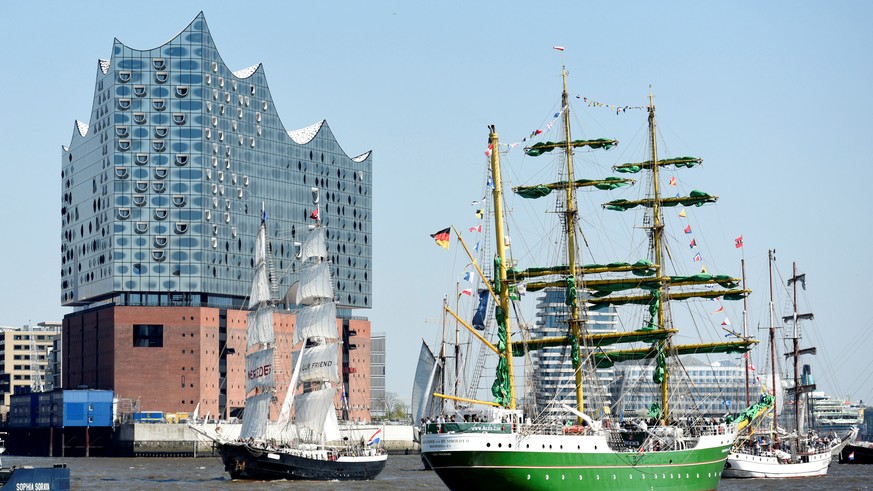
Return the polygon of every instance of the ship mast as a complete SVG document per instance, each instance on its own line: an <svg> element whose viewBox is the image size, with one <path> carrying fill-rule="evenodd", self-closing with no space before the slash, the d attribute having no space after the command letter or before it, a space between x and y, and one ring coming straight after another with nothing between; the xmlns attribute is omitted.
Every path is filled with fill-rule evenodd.
<svg viewBox="0 0 873 491"><path fill-rule="evenodd" d="M648 110L648 119L652 160L652 175L653 189L652 212L653 220L651 228L652 248L653 255L652 259L656 270L656 275L659 279L664 277L661 245L664 226L660 208L659 167L657 157L656 130L654 97L650 90ZM669 374L665 368L664 375L661 381L662 415L666 421L668 417L668 386ZM661 303L657 311L657 324L656 328L662 330L666 329L663 303ZM667 338L658 341L658 348L660 353L665 353L668 349L669 343ZM662 281L660 291L661 299L665 298L666 286Z"/></svg>
<svg viewBox="0 0 873 491"><path fill-rule="evenodd" d="M568 271L568 286L575 287L576 275L576 235L575 231L578 215L578 211L575 200L575 188L573 184L575 181L573 163L573 150L571 136L569 108L569 99L566 80L567 76L567 70L562 65L562 80L563 84L562 97L562 103L565 137L565 150L567 174L565 222L567 241ZM575 379L575 391L578 411L584 414L584 400L581 364L579 353L579 347L577 343L571 343L570 348L575 351L572 357ZM580 318L577 298L568 296L569 310L569 320L572 338L576 340L580 339L580 325L585 321ZM577 417L577 423L582 424L581 417Z"/></svg>
<svg viewBox="0 0 873 491"><path fill-rule="evenodd" d="M503 324L505 331L504 347L501 361L506 364L506 372L508 380L507 408L515 410L516 406L514 394L514 375L511 336L511 326L509 318L510 307L509 296L509 288L507 282L507 263L506 242L503 215L503 194L499 152L499 140L495 126L490 125L489 144L491 151L491 169L493 185L492 197L494 206L496 245L497 258L495 271L500 285L498 296L497 317L498 324Z"/></svg>
<svg viewBox="0 0 873 491"><path fill-rule="evenodd" d="M775 258L775 250L768 250L769 290L770 290L769 309L770 320L769 335L769 340L771 352L771 374L773 395L774 399L773 410L773 418L771 424L771 432L774 443L778 441L778 432L776 431L778 424L778 405L776 400L777 396L776 379L776 364L775 341L775 320L773 294L773 285L772 264Z"/></svg>
<svg viewBox="0 0 873 491"><path fill-rule="evenodd" d="M799 366L799 337L798 320L797 297L797 273L796 262L793 262L793 273L792 277L793 281L793 348L794 390L793 398L794 400L794 412L795 430L799 437L801 429L799 414L800 416L799 406L800 396L802 389L800 384L798 364Z"/></svg>

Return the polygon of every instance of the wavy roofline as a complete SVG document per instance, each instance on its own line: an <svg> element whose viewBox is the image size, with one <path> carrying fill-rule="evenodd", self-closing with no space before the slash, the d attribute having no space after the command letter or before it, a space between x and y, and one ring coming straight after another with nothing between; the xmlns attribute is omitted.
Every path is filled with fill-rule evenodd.
<svg viewBox="0 0 873 491"><path fill-rule="evenodd" d="M327 121L323 118L321 121L300 129L287 131L288 134L293 141L301 145L309 144L318 134Z"/></svg>

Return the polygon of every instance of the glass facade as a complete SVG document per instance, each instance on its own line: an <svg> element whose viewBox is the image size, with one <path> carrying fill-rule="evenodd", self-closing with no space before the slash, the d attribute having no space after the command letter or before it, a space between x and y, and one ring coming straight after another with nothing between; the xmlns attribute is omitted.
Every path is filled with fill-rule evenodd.
<svg viewBox="0 0 873 491"><path fill-rule="evenodd" d="M386 398L386 333L372 333L371 338L370 389L370 413L373 418L384 417L387 415L385 404Z"/></svg>
<svg viewBox="0 0 873 491"><path fill-rule="evenodd" d="M338 303L350 309L372 307L372 160L369 152L356 157L347 156L324 121L300 130L286 131L275 109L261 65L233 72L222 62L202 13L174 38L153 50L134 50L115 40L110 60L100 60L89 124L77 122L70 144L62 154L62 305L85 306L111 301L121 305L205 305L229 308L241 306L250 289L255 240L263 209L267 217L273 271L279 296L297 279L295 243L302 241L314 210L326 225Z"/></svg>

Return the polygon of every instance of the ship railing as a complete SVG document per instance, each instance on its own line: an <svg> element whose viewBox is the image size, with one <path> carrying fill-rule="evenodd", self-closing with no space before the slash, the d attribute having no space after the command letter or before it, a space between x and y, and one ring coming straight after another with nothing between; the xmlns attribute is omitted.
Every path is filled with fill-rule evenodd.
<svg viewBox="0 0 873 491"><path fill-rule="evenodd" d="M508 423L470 422L446 422L442 423L429 423L425 424L425 433L429 434L448 433L512 433L514 424Z"/></svg>

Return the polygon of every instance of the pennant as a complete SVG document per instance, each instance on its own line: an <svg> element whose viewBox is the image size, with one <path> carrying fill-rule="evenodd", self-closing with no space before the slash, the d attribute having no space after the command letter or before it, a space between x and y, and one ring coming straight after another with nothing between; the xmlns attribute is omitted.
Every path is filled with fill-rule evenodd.
<svg viewBox="0 0 873 491"><path fill-rule="evenodd" d="M564 47L560 46L553 46L553 49L563 52L565 49Z"/></svg>
<svg viewBox="0 0 873 491"><path fill-rule="evenodd" d="M491 176L489 176L487 180L487 187L492 190L496 189L495 188L493 180Z"/></svg>
<svg viewBox="0 0 873 491"><path fill-rule="evenodd" d="M490 292L486 288L478 291L479 297L479 302L473 317L471 324L475 329L481 331L485 329L485 320L487 312L488 302Z"/></svg>
<svg viewBox="0 0 873 491"><path fill-rule="evenodd" d="M471 205L475 206L476 205L480 205L484 203L487 197L485 196L483 196L483 198L479 200L475 200L471 202Z"/></svg>
<svg viewBox="0 0 873 491"><path fill-rule="evenodd" d="M751 371L755 371L756 369L754 365L750 363L747 364L747 369Z"/></svg>
<svg viewBox="0 0 873 491"><path fill-rule="evenodd" d="M685 227L684 232L687 234L693 233L692 232L690 225L689 225Z"/></svg>
<svg viewBox="0 0 873 491"><path fill-rule="evenodd" d="M310 219L319 220L319 210L317 207L310 215L309 217Z"/></svg>
<svg viewBox="0 0 873 491"><path fill-rule="evenodd" d="M484 216L484 210L482 209L477 209L475 213L475 216L480 219L482 219Z"/></svg>
<svg viewBox="0 0 873 491"><path fill-rule="evenodd" d="M368 439L367 446L377 444L381 441L381 437L382 429L380 428Z"/></svg>
<svg viewBox="0 0 873 491"><path fill-rule="evenodd" d="M686 213L685 209L684 208L679 212L678 216L684 218L687 216Z"/></svg>
<svg viewBox="0 0 873 491"><path fill-rule="evenodd" d="M489 144L487 148L484 153L485 153L486 156L490 157L492 154L493 149L493 145L491 144Z"/></svg>
<svg viewBox="0 0 873 491"><path fill-rule="evenodd" d="M708 270L707 270L706 266L703 266L700 272L702 274L708 274Z"/></svg>
<svg viewBox="0 0 873 491"><path fill-rule="evenodd" d="M472 272L468 271L467 270L464 274L463 279L464 281L471 282L472 276Z"/></svg>
<svg viewBox="0 0 873 491"><path fill-rule="evenodd" d="M741 235L735 239L735 248L742 248L743 246L743 236Z"/></svg>
<svg viewBox="0 0 873 491"><path fill-rule="evenodd" d="M462 290L461 293L463 295L472 296L472 289L467 288L467 289Z"/></svg>
<svg viewBox="0 0 873 491"><path fill-rule="evenodd" d="M476 242L475 246L474 247L474 251L477 252L479 251L480 244L478 243L480 242Z"/></svg>
<svg viewBox="0 0 873 491"><path fill-rule="evenodd" d="M434 238L437 245L447 250L449 249L450 233L450 227L439 231L431 235L432 238Z"/></svg>
<svg viewBox="0 0 873 491"><path fill-rule="evenodd" d="M676 178L675 177L671 177L669 180L669 185L672 186L677 186Z"/></svg>
<svg viewBox="0 0 873 491"><path fill-rule="evenodd" d="M479 225L475 227L470 227L469 230L471 232L482 232L482 225Z"/></svg>
<svg viewBox="0 0 873 491"><path fill-rule="evenodd" d="M723 326L730 326L731 324L728 318L726 316L724 320L721 324Z"/></svg>
<svg viewBox="0 0 873 491"><path fill-rule="evenodd" d="M719 308L709 313L713 314L725 311L723 306L720 306Z"/></svg>
<svg viewBox="0 0 873 491"><path fill-rule="evenodd" d="M693 248L697 246L696 241L693 237L689 245L690 248Z"/></svg>
<svg viewBox="0 0 873 491"><path fill-rule="evenodd" d="M693 261L698 262L702 261L701 260L701 256L699 252L693 257Z"/></svg>

